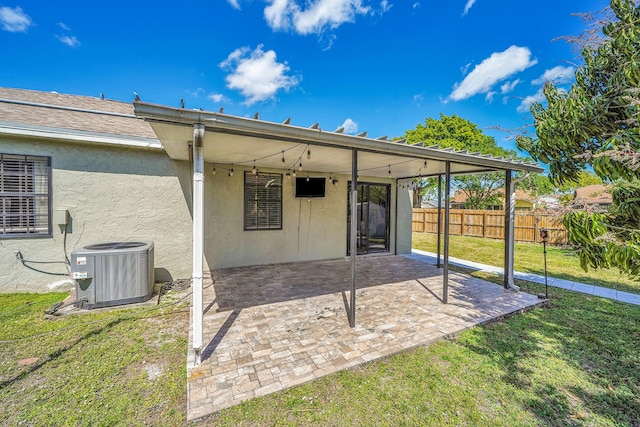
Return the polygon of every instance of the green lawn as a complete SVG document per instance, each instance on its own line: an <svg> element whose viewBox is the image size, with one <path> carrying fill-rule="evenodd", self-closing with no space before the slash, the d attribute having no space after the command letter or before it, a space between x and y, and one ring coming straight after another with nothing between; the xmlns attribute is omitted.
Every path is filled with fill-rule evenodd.
<svg viewBox="0 0 640 427"><path fill-rule="evenodd" d="M579 260L572 250L548 245L547 250L547 263L548 275L551 277L586 283L634 293L640 293L640 281L636 280L613 269L584 271L580 266ZM462 236L450 236L450 256L489 265L503 267L504 251L504 242L501 240ZM542 244L524 243L516 243L514 253L514 268L519 271L544 275L543 250ZM428 233L413 233L413 248L436 253L437 235Z"/></svg>
<svg viewBox="0 0 640 427"><path fill-rule="evenodd" d="M640 307L596 297L553 289L549 305L466 331L457 338L407 352L332 375L289 390L254 399L215 414L194 424L222 426L282 426L286 425L351 426L373 425L468 426L640 426ZM185 356L187 347L188 314L183 303L82 314L64 318L46 318L42 312L65 295L61 294L0 294L0 425L57 425L82 426L105 425L187 425ZM537 295L544 287L517 280L523 291ZM477 272L474 275L501 284L500 277ZM21 367L18 361L37 356L37 362Z"/></svg>
<svg viewBox="0 0 640 427"><path fill-rule="evenodd" d="M50 426L145 425L180 425L186 420L186 372L185 359L187 343L188 309L182 304L87 313L60 318L45 318L44 311L67 295L58 293L40 294L0 294L0 426ZM34 363L22 366L19 361L37 358Z"/></svg>

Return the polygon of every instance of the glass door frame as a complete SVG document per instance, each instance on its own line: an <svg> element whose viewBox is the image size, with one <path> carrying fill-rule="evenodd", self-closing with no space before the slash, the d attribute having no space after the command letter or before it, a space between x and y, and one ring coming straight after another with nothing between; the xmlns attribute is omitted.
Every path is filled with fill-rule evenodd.
<svg viewBox="0 0 640 427"><path fill-rule="evenodd" d="M358 182L358 199L361 206L358 210L359 222L357 237L357 246L358 250L357 255L363 255L373 253L382 253L389 252L390 245L391 205L391 184L371 182ZM380 249L378 244L372 249L370 232L371 228L370 220L371 186L384 187L386 195L385 206L384 243L384 247ZM350 196L352 182L349 181L347 187L347 256L350 255L350 243L351 205ZM365 203L366 205L366 219L365 216Z"/></svg>

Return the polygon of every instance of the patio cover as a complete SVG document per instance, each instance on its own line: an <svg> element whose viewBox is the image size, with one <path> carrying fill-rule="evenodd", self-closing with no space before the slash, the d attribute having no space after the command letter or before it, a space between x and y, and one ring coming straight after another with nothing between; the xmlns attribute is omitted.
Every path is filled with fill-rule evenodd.
<svg viewBox="0 0 640 427"><path fill-rule="evenodd" d="M198 361L202 343L202 312L203 208L204 162L212 163L221 169L234 169L268 168L294 171L301 162L305 171L352 175L351 181L357 183L358 175L391 178L402 181L418 177L446 177L445 204L443 292L445 304L448 278L448 219L450 180L451 175L502 171L506 173L507 184L511 183L511 171L538 172L544 170L534 163L520 161L419 144L408 145L405 140L389 141L386 136L371 139L365 131L355 136L344 134L342 128L331 131L323 130L318 123L305 127L291 125L289 117L281 123L267 122L259 119L258 113L251 119L221 113L170 107L138 101L134 102L135 115L149 122L169 157L175 160L193 161L194 166L193 235L193 314L194 334L193 345ZM351 251L352 264L350 310L350 324L355 325L355 251ZM505 225L512 224L513 212L509 191L507 196ZM508 272L513 272L513 258L505 255L505 287L508 287ZM505 254L513 248L513 233L506 233ZM352 209L357 209L357 185L352 185ZM352 220L351 235L352 247L355 247L356 225Z"/></svg>

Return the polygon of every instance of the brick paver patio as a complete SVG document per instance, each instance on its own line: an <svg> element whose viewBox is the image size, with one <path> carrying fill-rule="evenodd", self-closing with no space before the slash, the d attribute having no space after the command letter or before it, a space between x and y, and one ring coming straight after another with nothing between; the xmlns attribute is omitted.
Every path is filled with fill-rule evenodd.
<svg viewBox="0 0 640 427"><path fill-rule="evenodd" d="M426 257L415 255L364 257L357 260L357 300L356 328L349 328L346 305L349 300L350 264L349 260L338 260L232 268L215 272L215 283L204 290L204 351L201 365L194 366L195 356L190 350L187 359L188 393L188 419L195 419L254 397L264 395L307 382L325 375L415 347L453 336L472 326L540 304L540 300L527 293L506 291L500 286L461 274L450 273L448 305L442 304L442 272L426 261Z"/></svg>

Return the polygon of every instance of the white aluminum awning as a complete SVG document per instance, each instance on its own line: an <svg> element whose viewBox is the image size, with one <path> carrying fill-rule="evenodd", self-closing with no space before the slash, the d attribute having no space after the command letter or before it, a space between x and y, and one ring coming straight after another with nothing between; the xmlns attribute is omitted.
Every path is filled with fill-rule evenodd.
<svg viewBox="0 0 640 427"><path fill-rule="evenodd" d="M134 102L135 114L149 122L167 153L174 160L190 160L189 144L193 139L193 123L203 123L206 129L203 149L204 161L229 167L233 165L239 169L253 167L254 161L258 168L293 169L301 160L305 171L349 174L351 170L351 148L359 151L359 171L361 175L374 177L411 178L418 176L437 176L445 173L445 162L451 162L451 175L508 170L530 172L542 172L538 164L449 149L442 149L437 146L410 145L403 141L391 141L384 138L368 138L364 132L356 136L343 134L341 129L326 131L317 124L305 127L291 125L289 118L282 123L267 122L256 118L245 118L219 113L168 107L142 102ZM307 151L311 151L311 156L307 160Z"/></svg>

